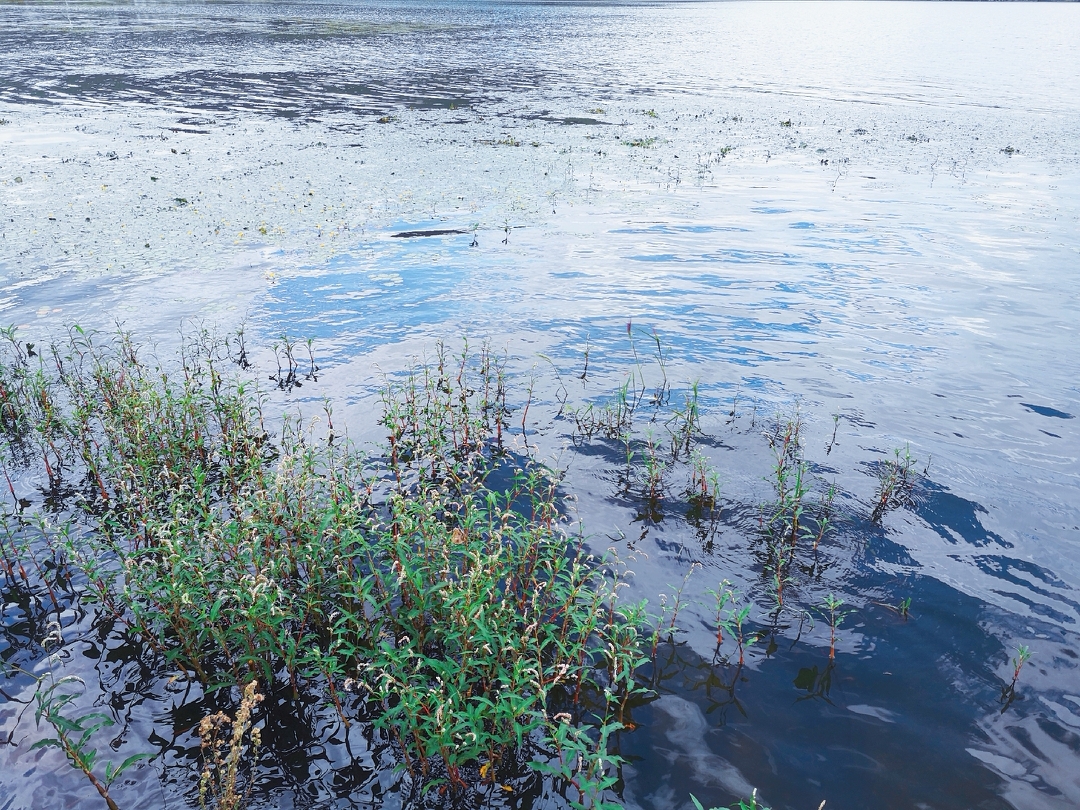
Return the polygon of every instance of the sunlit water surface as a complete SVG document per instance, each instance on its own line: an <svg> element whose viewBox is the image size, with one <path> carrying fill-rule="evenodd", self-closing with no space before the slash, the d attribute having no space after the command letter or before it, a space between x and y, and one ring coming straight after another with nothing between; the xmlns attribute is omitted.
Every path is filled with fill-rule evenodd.
<svg viewBox="0 0 1080 810"><path fill-rule="evenodd" d="M762 433L777 413L801 412L817 489L835 481L842 517L772 639L751 648L745 669L714 665L707 607L686 608L680 644L664 647L660 698L635 713L638 729L619 738L627 807L687 808L690 794L719 805L758 790L770 807L789 808L1064 808L1080 805L1080 498L1080 361L1080 8L1070 5L874 3L528 4L506 3L100 3L0 4L0 320L39 340L73 322L106 328L116 320L168 349L183 319L231 328L241 321L264 346L281 333L314 337L323 374L291 399L335 398L359 437L379 439L370 416L380 380L446 340L491 340L535 385L525 441L565 470L571 509L599 551L612 545L637 573L634 595L655 604L699 562L685 592L693 603L725 577L755 597L754 627L768 627L770 599L756 532L772 460ZM676 396L697 379L707 406L705 451L723 477L721 520L709 527L685 518L675 471L659 516L620 487L618 447L574 442L556 403L602 401L651 347L657 331ZM163 807L195 802L195 722L216 703L142 665L137 652L93 633L94 617L76 606L64 614L67 670L83 675L120 722L116 749L163 753L114 790L123 807ZM254 807L396 806L391 752L366 730L346 732L312 705L313 722L289 722L286 707L270 732ZM23 709L31 682L13 677L4 686L0 725L15 745L0 746L0 808L97 806L101 801L56 751L28 751L40 733ZM879 463L905 445L921 462L915 503L869 522ZM6 593L0 655L25 667L45 667L30 609ZM831 591L852 607L830 667L827 629L813 609ZM999 701L1018 644L1033 650L1013 704ZM553 796L503 797L517 806L561 807ZM457 228L462 234L404 239L395 232ZM909 620L890 608L911 597ZM42 482L17 483L31 499Z"/></svg>

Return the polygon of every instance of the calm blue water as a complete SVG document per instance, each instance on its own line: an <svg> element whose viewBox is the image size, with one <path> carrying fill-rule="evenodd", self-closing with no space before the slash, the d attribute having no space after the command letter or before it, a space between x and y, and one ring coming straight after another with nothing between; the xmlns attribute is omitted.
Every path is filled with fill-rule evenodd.
<svg viewBox="0 0 1080 810"><path fill-rule="evenodd" d="M1080 805L1080 679L1077 674L1080 571L1080 335L1080 7L1070 4L834 3L550 4L546 3L0 3L0 320L39 336L73 321L106 327L116 319L167 347L184 318L229 327L244 319L265 344L282 332L315 337L324 376L304 396L333 396L358 436L378 439L370 414L378 381L448 338L504 345L538 401L525 428L538 453L564 469L573 512L599 550L612 545L637 573L634 592L654 604L699 563L685 590L693 604L726 577L755 599L754 628L772 630L738 668L715 663L707 607L687 607L678 644L663 648L657 700L635 711L636 730L617 741L627 764L620 795L628 808L688 808L690 793L719 806L756 789L775 808L1062 808ZM661 520L642 517L641 498L622 490L618 446L574 442L557 405L603 401L634 364L627 321L644 356L656 329L676 396L697 379L707 406L705 451L723 479L720 522L703 528L677 506L682 471L674 470ZM74 640L94 619L72 611L68 665L92 681L128 729L117 747L135 752L148 740L165 755L116 791L122 806L158 807L193 800L191 724L209 704L140 669L130 650ZM761 432L797 407L806 421L805 448L818 491L835 481L842 516L812 569L798 574L796 609L774 624L761 560L758 506L768 500L771 457ZM282 707L255 807L396 806L387 750L358 735L347 745L330 721L288 724ZM97 799L56 753L28 752L36 733L26 718L0 753L0 807L93 806ZM920 461L914 503L870 524L877 468L905 444ZM831 592L852 607L830 667L828 630L813 609ZM19 605L7 605L0 654L17 657L31 630ZM1017 644L1032 648L1016 701L1002 711L1001 690ZM22 706L5 696L0 718L6 736ZM460 235L402 239L395 232L460 228ZM524 798L520 806L557 807L554 798ZM25 698L29 687L15 678L5 694ZM909 621L889 607L911 597ZM577 380L590 347L589 382Z"/></svg>

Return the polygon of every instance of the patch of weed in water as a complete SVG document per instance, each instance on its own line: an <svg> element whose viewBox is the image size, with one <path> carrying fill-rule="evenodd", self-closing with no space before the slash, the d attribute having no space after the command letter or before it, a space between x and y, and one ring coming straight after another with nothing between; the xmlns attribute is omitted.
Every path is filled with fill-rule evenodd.
<svg viewBox="0 0 1080 810"><path fill-rule="evenodd" d="M105 338L77 329L41 354L8 331L0 355L0 432L4 463L43 469L67 517L31 536L31 515L16 502L6 512L5 576L51 585L45 566L26 571L41 552L81 579L103 615L142 641L161 667L215 688L247 685L227 746L213 735L226 724L208 720L201 799L221 807L235 807L238 752L259 742L250 726L254 680L320 696L335 707L343 723L370 722L392 738L413 799L434 792L457 807L477 804L489 789L532 769L542 771L578 807L604 807L620 758L607 749L629 703L643 692L633 676L642 660L643 608L619 603L620 564L585 553L582 538L568 536L557 507L558 476L545 466L511 456L503 445L508 415L503 362L488 351L448 353L388 384L383 395L386 456L369 459L334 431L328 406L322 433L290 414L271 427L264 395L236 370L247 359L241 338L222 342L203 332L186 335L176 363L161 363L125 332ZM297 376L296 341L280 338L278 382ZM494 471L506 486L487 485Z"/></svg>
<svg viewBox="0 0 1080 810"><path fill-rule="evenodd" d="M186 334L175 363L161 363L126 333L104 338L77 329L45 350L7 329L0 334L0 461L8 486L0 544L2 575L40 627L77 598L97 600L100 618L141 641L161 673L174 672L212 688L243 687L257 679L270 690L333 705L343 724L362 723L390 740L402 772L402 799L474 807L512 782L541 779L576 807L610 807L620 759L607 745L664 678L663 641L675 652L690 576L702 564L692 559L682 585L660 596L659 616L616 598L626 577L617 560L591 558L582 537L569 535L558 506L559 473L509 450L524 438L537 375L513 408L505 359L483 346L454 353L439 345L433 361L389 378L382 391L383 452L365 457L337 429L329 402L317 426L292 413L278 420L267 415L267 396L242 372L250 366L243 330L221 341L204 331ZM798 672L799 700L827 700L840 661L835 649L851 596L823 595L837 491L805 457L800 410L759 424L757 402L741 416L736 392L724 424L762 434L773 455L766 504L720 504L719 475L706 452L720 444L704 434L700 386L671 390L667 347L656 332L647 333L656 353L648 369L627 322L631 368L615 391L572 405L569 389L590 384L590 343L579 368L557 376L559 413L576 447L595 442L614 467L618 498L630 507L645 536L663 520L686 520L709 553L722 521L749 536L748 561L759 581L707 590L716 636L711 675L732 706L752 648L771 658L787 634L797 643L817 615L828 624L828 663ZM865 510L872 523L913 500L916 461L906 447L873 467L879 485ZM275 346L278 369L271 379L284 391L319 371L310 345L282 334ZM254 749L251 735L234 757L221 736L204 762L221 762L203 796L222 807L249 788L248 775L227 795L230 763ZM1021 646L1002 692L1003 711L1011 705L1028 651ZM20 497L15 481L43 480L39 505ZM907 620L912 600L885 606ZM837 443L838 413L824 454ZM683 473L685 490L670 486Z"/></svg>
<svg viewBox="0 0 1080 810"><path fill-rule="evenodd" d="M906 505L912 502L912 494L917 474L915 467L917 460L910 454L910 446L906 445L902 448L894 449L894 458L887 460L877 468L878 483L874 499L874 507L871 517L871 522L879 522L887 511L902 505Z"/></svg>

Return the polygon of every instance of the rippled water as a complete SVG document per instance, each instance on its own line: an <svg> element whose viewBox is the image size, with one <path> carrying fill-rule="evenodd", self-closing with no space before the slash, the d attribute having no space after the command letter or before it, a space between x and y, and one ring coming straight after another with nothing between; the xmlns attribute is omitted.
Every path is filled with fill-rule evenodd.
<svg viewBox="0 0 1080 810"><path fill-rule="evenodd" d="M565 468L574 511L598 549L613 544L637 572L635 593L654 602L699 561L686 592L697 600L723 577L764 595L756 528L772 462L761 432L777 412L801 411L817 482L837 482L844 517L798 594L807 607L834 591L854 607L830 668L827 628L789 617L742 671L713 666L706 608L688 608L684 642L667 650L659 699L636 712L637 730L620 738L627 807L688 807L688 794L719 804L757 789L776 808L947 807L1068 808L1080 803L1080 696L1076 624L1080 616L1080 421L1080 8L1073 5L884 3L517 4L515 3L0 3L0 319L38 337L73 321L104 327L116 319L167 347L184 317L229 327L243 319L268 342L283 331L315 337L325 375L303 395L340 401L360 435L378 438L368 416L381 375L460 334L506 346L541 401L526 426L539 452ZM634 364L626 322L647 354L653 328L661 336L675 393L701 380L709 454L724 478L721 522L704 530L672 502L656 517L620 488L617 447L576 442L554 403L600 401ZM142 669L136 654L90 635L68 646L69 666L94 679L126 728L118 748L148 740L165 755L117 790L130 807L191 801L192 723L213 703ZM259 799L264 807L395 804L387 753L372 740L342 738L331 720L289 724L282 706ZM28 752L35 733L28 717L0 753L0 807L93 806L97 799L55 753ZM907 443L925 471L913 505L869 523L879 463ZM8 602L0 655L33 664L26 606ZM1001 711L1000 691L1018 643L1033 649L1016 701ZM72 640L94 623L75 606L65 617ZM22 706L10 700L0 708L5 735ZM434 229L464 232L403 239L393 234ZM910 596L911 620L886 607ZM4 693L25 698L28 685L13 679ZM768 599L761 595L755 619L767 627ZM589 345L588 384L577 380Z"/></svg>

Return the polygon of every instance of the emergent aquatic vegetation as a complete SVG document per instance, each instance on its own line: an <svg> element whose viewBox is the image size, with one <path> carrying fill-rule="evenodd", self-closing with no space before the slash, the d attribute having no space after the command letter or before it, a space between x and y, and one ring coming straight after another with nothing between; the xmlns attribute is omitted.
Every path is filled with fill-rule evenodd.
<svg viewBox="0 0 1080 810"><path fill-rule="evenodd" d="M321 696L336 707L343 723L366 721L389 733L417 792L439 788L462 800L525 766L541 768L576 796L574 807L601 807L619 759L606 748L628 699L641 690L632 677L641 661L642 612L617 601L620 564L585 553L582 538L569 536L557 508L558 476L545 466L509 455L502 443L508 413L502 364L485 349L416 369L384 390L385 457L368 459L334 429L329 405L322 434L293 414L274 421L265 414L266 397L235 371L237 345L199 332L186 336L178 363L164 364L124 333L105 339L75 327L67 340L40 354L8 332L0 356L0 434L3 463L42 465L55 494L69 504L70 517L32 533L22 506L5 515L4 574L29 581L23 559L48 583L40 556L85 578L91 596L165 665L212 688L246 685L245 699L232 729L243 737L254 707L253 677ZM237 758L212 740L201 795L221 808L235 808ZM281 337L278 380L296 381L295 342ZM507 483L499 489L486 484L496 469ZM53 593L46 609L60 605Z"/></svg>

